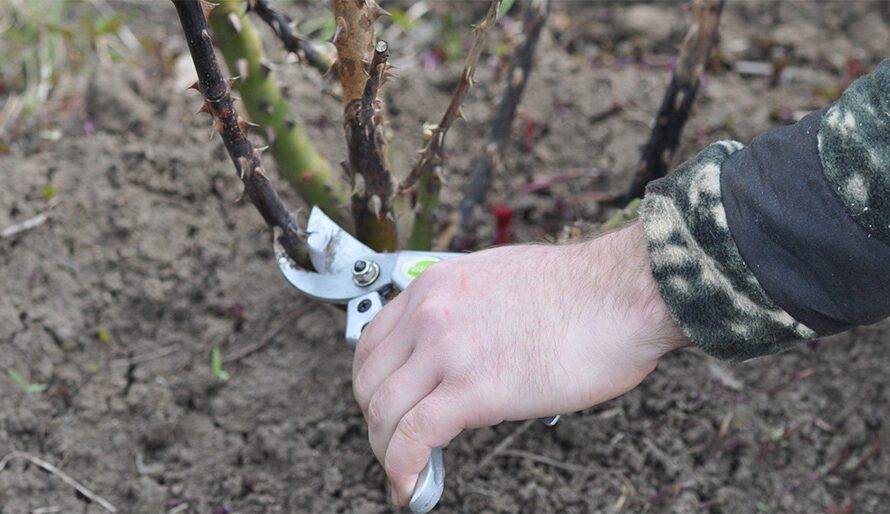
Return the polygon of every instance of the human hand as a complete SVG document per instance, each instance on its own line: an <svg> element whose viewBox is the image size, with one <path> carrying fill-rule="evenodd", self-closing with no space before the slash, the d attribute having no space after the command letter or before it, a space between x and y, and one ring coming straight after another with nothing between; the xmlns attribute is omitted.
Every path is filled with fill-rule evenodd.
<svg viewBox="0 0 890 514"><path fill-rule="evenodd" d="M371 448L392 482L394 504L407 505L418 475L426 463L433 447L445 446L464 429L577 411L619 396L639 384L656 366L658 359L667 351L689 343L670 317L651 275L641 226L635 224L584 243L561 245L527 245L496 248L446 260L433 265L382 310L366 328L356 348L353 370L354 393L368 423Z"/></svg>

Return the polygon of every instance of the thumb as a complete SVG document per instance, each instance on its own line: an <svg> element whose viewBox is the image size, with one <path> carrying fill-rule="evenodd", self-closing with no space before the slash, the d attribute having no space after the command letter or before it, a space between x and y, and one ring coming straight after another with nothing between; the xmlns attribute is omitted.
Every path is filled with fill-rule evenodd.
<svg viewBox="0 0 890 514"><path fill-rule="evenodd" d="M400 506L406 506L411 498L419 475L429 460L433 448L445 446L463 430L463 417L456 407L460 405L447 390L446 386L440 384L433 392L415 405L400 421L387 447L384 462L384 468L391 482L393 501Z"/></svg>

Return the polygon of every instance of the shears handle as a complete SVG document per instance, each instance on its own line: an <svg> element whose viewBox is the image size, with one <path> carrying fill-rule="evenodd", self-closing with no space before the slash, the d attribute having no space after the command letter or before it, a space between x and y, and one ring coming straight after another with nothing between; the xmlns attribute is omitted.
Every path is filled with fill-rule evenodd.
<svg viewBox="0 0 890 514"><path fill-rule="evenodd" d="M444 491L444 477L445 473L443 452L441 448L433 448L428 462L418 477L409 505L412 514L425 514L429 512L437 505ZM357 344L362 332L365 327L384 306L384 299L379 292L374 292L355 298L348 302L347 315L346 340L353 348ZM541 419L549 427L555 426L559 420L560 415Z"/></svg>
<svg viewBox="0 0 890 514"><path fill-rule="evenodd" d="M411 512L415 514L425 514L433 509L439 501L444 490L444 462L442 448L433 448L430 458L418 477L409 505ZM384 306L384 298L377 291L349 300L347 307L346 341L353 347L357 344L362 331L365 327Z"/></svg>

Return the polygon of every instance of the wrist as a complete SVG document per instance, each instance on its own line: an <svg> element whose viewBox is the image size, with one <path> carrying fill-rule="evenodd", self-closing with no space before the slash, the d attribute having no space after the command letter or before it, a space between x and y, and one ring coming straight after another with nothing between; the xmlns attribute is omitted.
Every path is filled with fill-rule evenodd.
<svg viewBox="0 0 890 514"><path fill-rule="evenodd" d="M636 345L643 356L656 360L668 352L692 344L672 317L652 274L646 244L645 234L640 223L636 222L606 234L588 243L594 247L593 261L602 263L601 274L603 283L599 284L600 291L604 286L611 296L617 312L623 314L629 342Z"/></svg>

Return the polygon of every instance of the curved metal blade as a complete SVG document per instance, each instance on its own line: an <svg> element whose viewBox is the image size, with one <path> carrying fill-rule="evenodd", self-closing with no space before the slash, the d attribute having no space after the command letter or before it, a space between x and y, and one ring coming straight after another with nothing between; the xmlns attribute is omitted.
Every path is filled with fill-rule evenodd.
<svg viewBox="0 0 890 514"><path fill-rule="evenodd" d="M354 262L360 259L372 258L376 253L344 230L326 215L318 206L312 208L307 225L309 252L310 261L317 272L323 274L335 274L345 272L350 273ZM351 278L347 281L351 283Z"/></svg>
<svg viewBox="0 0 890 514"><path fill-rule="evenodd" d="M307 225L309 253L310 260L316 272L299 269L287 255L279 243L275 241L274 248L279 268L287 280L301 292L315 299L327 302L345 304L350 300L389 285L397 256L393 254L379 254L360 242L334 222L317 207L313 207ZM379 279L368 287L358 287L353 280L352 269L355 261L365 259L375 261L380 267Z"/></svg>

